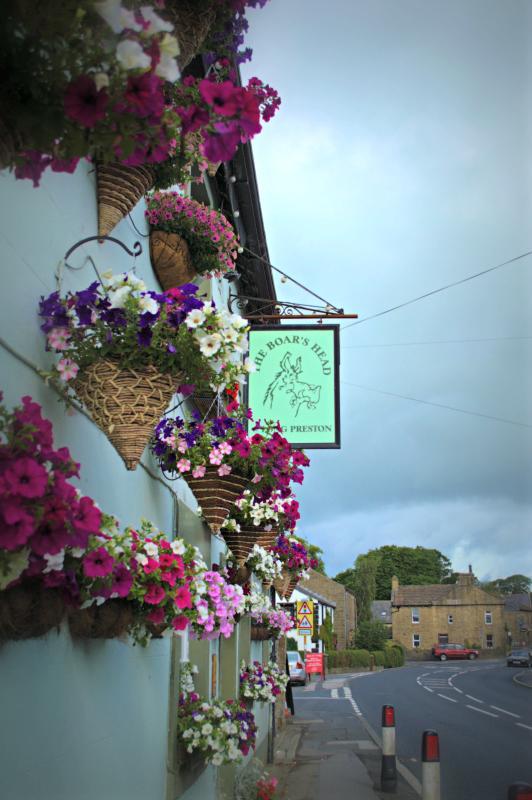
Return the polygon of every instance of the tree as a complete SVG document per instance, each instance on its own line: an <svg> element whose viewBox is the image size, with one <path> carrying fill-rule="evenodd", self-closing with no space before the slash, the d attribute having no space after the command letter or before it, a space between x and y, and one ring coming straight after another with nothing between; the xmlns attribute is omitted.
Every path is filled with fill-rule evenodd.
<svg viewBox="0 0 532 800"><path fill-rule="evenodd" d="M323 622L319 629L319 638L323 641L326 653L335 649L335 641L336 637L333 629L332 614L327 613Z"/></svg>
<svg viewBox="0 0 532 800"><path fill-rule="evenodd" d="M357 603L357 617L359 622L362 622L371 620L371 604L375 598L376 588L376 563L366 555L357 556L355 567L344 571L336 576L335 580L341 583L349 589L354 592Z"/></svg>
<svg viewBox="0 0 532 800"><path fill-rule="evenodd" d="M530 577L520 574L516 574L503 578L499 578L492 581L481 583L481 588L489 592L493 592L502 595L520 594L529 592L531 587L532 581Z"/></svg>
<svg viewBox="0 0 532 800"><path fill-rule="evenodd" d="M357 648L372 651L383 650L388 637L385 625L379 621L366 621L359 624L355 636L355 643Z"/></svg>
<svg viewBox="0 0 532 800"><path fill-rule="evenodd" d="M451 577L452 573L450 560L438 550L421 547L402 547L394 545L387 545L370 551L365 555L369 559L373 559L376 563L376 591L375 598L381 600L390 599L391 589L391 579L395 574L398 578L401 585L415 585L438 584Z"/></svg>

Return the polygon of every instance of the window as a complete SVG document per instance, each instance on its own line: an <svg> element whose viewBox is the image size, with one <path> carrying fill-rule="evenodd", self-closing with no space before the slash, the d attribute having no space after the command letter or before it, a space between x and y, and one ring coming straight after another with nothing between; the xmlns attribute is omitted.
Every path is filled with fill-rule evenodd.
<svg viewBox="0 0 532 800"><path fill-rule="evenodd" d="M486 611L485 614L485 624L490 625L492 624L492 612L490 611Z"/></svg>
<svg viewBox="0 0 532 800"><path fill-rule="evenodd" d="M420 617L419 608L412 608L412 623L417 624L420 622Z"/></svg>
<svg viewBox="0 0 532 800"><path fill-rule="evenodd" d="M454 615L450 614L448 616L448 624L453 624L453 616Z"/></svg>
<svg viewBox="0 0 532 800"><path fill-rule="evenodd" d="M493 635L491 634L487 634L486 639L486 646L488 649L492 649L493 647Z"/></svg>
<svg viewBox="0 0 532 800"><path fill-rule="evenodd" d="M420 635L418 634L413 634L412 645L413 643L413 648L419 648L420 646Z"/></svg>
<svg viewBox="0 0 532 800"><path fill-rule="evenodd" d="M438 643L441 645L447 645L448 643L448 634L438 634Z"/></svg>

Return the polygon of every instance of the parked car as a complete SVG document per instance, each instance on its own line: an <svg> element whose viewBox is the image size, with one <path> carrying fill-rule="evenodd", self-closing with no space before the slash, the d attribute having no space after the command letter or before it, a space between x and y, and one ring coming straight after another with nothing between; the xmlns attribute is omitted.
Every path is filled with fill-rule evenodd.
<svg viewBox="0 0 532 800"><path fill-rule="evenodd" d="M507 657L507 666L519 666L532 667L532 660L531 655L529 651L525 649L514 649Z"/></svg>
<svg viewBox="0 0 532 800"><path fill-rule="evenodd" d="M305 666L305 662L304 660L297 651L288 651L287 655L290 675L290 683L293 685L297 684L304 685L307 683L308 678Z"/></svg>
<svg viewBox="0 0 532 800"><path fill-rule="evenodd" d="M467 648L462 644L442 644L434 645L432 649L432 656L442 661L446 661L448 659L464 659L466 658L471 660L475 659L479 656L479 652L477 649Z"/></svg>

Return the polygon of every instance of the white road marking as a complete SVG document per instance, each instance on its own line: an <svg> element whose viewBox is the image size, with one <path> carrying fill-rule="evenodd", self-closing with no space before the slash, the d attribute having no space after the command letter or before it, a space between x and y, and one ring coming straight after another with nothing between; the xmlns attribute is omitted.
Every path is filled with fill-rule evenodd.
<svg viewBox="0 0 532 800"><path fill-rule="evenodd" d="M331 690L331 699L338 699L338 688L337 690L336 688Z"/></svg>
<svg viewBox="0 0 532 800"><path fill-rule="evenodd" d="M484 713L482 714L488 715L492 717L498 718L498 715L488 711L472 706L467 704L466 707L479 713ZM515 723L518 724L520 723Z"/></svg>
<svg viewBox="0 0 532 800"><path fill-rule="evenodd" d="M474 701L479 703L484 704L484 701L477 698L468 694L465 695L465 696L470 699Z"/></svg>
<svg viewBox="0 0 532 800"><path fill-rule="evenodd" d="M435 691L427 686L423 686L424 689L432 693Z"/></svg>
<svg viewBox="0 0 532 800"><path fill-rule="evenodd" d="M351 691L349 687L344 687L344 693L345 697L351 699L352 695Z"/></svg>
<svg viewBox="0 0 532 800"><path fill-rule="evenodd" d="M520 715L505 710L494 705L490 705L490 708L513 717L520 719Z"/></svg>
<svg viewBox="0 0 532 800"><path fill-rule="evenodd" d="M532 731L532 726L527 725L523 723L518 723L515 723L515 725Z"/></svg>
<svg viewBox="0 0 532 800"><path fill-rule="evenodd" d="M438 696L451 702L456 703L459 701L455 699L439 693L438 692Z"/></svg>
<svg viewBox="0 0 532 800"><path fill-rule="evenodd" d="M457 692L461 694L463 694L463 691L460 689L459 689L453 685L453 689Z"/></svg>

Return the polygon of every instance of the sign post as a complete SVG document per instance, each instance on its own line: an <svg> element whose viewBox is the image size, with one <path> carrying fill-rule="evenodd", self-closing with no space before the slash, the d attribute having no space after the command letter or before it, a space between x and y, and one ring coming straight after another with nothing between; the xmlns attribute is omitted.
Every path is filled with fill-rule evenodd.
<svg viewBox="0 0 532 800"><path fill-rule="evenodd" d="M310 600L302 600L296 602L296 617L298 634L304 636L304 645L306 649L306 637L312 637L314 632L314 603Z"/></svg>
<svg viewBox="0 0 532 800"><path fill-rule="evenodd" d="M266 326L251 328L249 335L249 355L256 365L256 371L248 376L247 404L253 411L255 419L278 420L283 428L283 434L293 446L310 449L317 448L340 448L339 369L339 325L298 325Z"/></svg>

